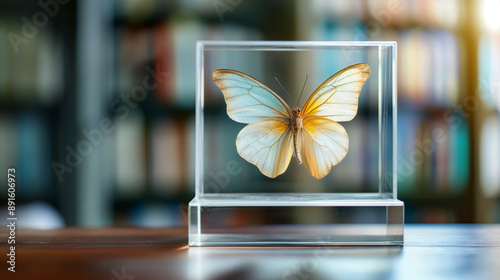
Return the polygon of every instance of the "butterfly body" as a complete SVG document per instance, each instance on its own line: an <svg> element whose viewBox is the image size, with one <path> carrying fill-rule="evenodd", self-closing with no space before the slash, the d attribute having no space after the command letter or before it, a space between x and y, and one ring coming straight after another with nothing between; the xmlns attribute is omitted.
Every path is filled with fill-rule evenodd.
<svg viewBox="0 0 500 280"><path fill-rule="evenodd" d="M300 165L302 163L302 159L300 155L299 147L298 142L298 138L299 132L303 129L302 120L302 116L300 108L296 107L292 112L293 114L290 119L291 119L291 127L293 135L293 145L295 154L297 159Z"/></svg>
<svg viewBox="0 0 500 280"><path fill-rule="evenodd" d="M313 92L306 102L302 109L297 107L292 110L283 99L266 86L255 79L241 72L227 69L218 69L213 72L213 80L222 92L227 106L227 113L230 118L237 122L249 124L241 130L236 139L236 146L239 155L249 162L257 166L263 175L273 178L285 172L294 153L300 165L303 162L310 174L319 179L328 174L332 167L340 162L347 154L349 143L347 132L339 122L352 120L357 112L358 98L362 87L371 73L367 64L356 64L345 68L330 77Z"/></svg>

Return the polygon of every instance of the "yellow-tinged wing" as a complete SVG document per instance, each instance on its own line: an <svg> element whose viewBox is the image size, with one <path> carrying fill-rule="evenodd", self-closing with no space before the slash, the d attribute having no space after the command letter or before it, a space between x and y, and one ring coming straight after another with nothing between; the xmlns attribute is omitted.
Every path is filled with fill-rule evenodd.
<svg viewBox="0 0 500 280"><path fill-rule="evenodd" d="M370 75L370 67L366 64L356 64L343 69L332 76L316 89L306 102L301 113L303 119L298 138L301 157L311 175L318 179L327 175L333 166L337 164L344 158L347 153L349 145L348 135L342 125L336 122L345 121L351 121L355 116L358 109L358 99L362 87Z"/></svg>
<svg viewBox="0 0 500 280"><path fill-rule="evenodd" d="M299 132L298 139L302 160L311 175L318 179L322 178L329 173L332 167L340 162L344 158L347 153L349 144L348 136L343 126L336 122L325 118L308 118L303 120L303 127Z"/></svg>
<svg viewBox="0 0 500 280"><path fill-rule="evenodd" d="M319 86L306 102L302 110L302 114L304 118L311 117L322 117L336 122L345 121L349 121L353 119L357 112L358 106L358 98L362 87L370 75L370 67L366 64L362 63L349 66L338 72L326 80L323 84Z"/></svg>
<svg viewBox="0 0 500 280"><path fill-rule="evenodd" d="M215 83L220 89L224 95L225 101L227 105L227 113L231 119L237 122L244 123L250 123L267 118L280 118L289 119L292 113L290 108L282 99L266 86L250 76L238 71L226 69L218 69L213 72L213 79Z"/></svg>
<svg viewBox="0 0 500 280"><path fill-rule="evenodd" d="M271 178L273 178L285 172L290 162L293 150L293 141L292 132L290 127L290 123L283 119L275 119L270 118L257 121L250 124L243 128L238 135L236 141L237 150L240 156L258 167L261 173Z"/></svg>
<svg viewBox="0 0 500 280"><path fill-rule="evenodd" d="M213 72L213 80L223 93L227 107L227 113L232 120L242 123L249 123L239 133L236 140L236 145L239 155L249 162L257 166L263 175L273 178L285 172L290 162L293 149L293 139L290 125L291 109L282 99L266 86L250 76L238 71L225 69L220 69Z"/></svg>

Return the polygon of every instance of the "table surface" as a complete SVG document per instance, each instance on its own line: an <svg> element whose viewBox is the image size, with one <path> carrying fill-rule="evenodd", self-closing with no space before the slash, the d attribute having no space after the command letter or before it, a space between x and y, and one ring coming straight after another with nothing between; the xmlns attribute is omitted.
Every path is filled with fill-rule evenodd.
<svg viewBox="0 0 500 280"><path fill-rule="evenodd" d="M162 279L260 279L288 279L293 280L314 279L500 279L500 225L405 225L405 245L401 247L371 246L343 247L264 247L252 248L234 247L230 248L208 247L188 248L187 243L187 228L165 229L112 228L65 228L53 230L16 229L16 273L8 272L6 262L10 247L7 243L9 231L0 228L0 260L2 264L0 279L90 279L123 280Z"/></svg>

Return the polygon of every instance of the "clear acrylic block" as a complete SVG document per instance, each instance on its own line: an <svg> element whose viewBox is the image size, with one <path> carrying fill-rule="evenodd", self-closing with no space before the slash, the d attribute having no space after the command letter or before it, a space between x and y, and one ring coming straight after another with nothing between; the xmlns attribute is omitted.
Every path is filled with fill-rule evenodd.
<svg viewBox="0 0 500 280"><path fill-rule="evenodd" d="M397 199L396 154L397 91L396 84L396 42L338 42L198 41L197 46L197 66L195 197L189 204L189 246L226 246L339 245L403 245L404 203ZM248 74L270 88L293 108L303 106L309 96L329 77L344 68L359 63L366 63L372 72L360 92L357 115L351 121L341 122L349 137L349 149L344 159L332 168L326 177L315 179L294 155L286 171L275 178L264 176L256 166L247 161L238 154L235 141L238 134L247 124L234 122L228 115L223 94L213 81L212 74L216 69L232 69ZM275 81L276 76L288 93ZM304 87L306 75L310 77ZM298 99L303 87L303 97Z"/></svg>

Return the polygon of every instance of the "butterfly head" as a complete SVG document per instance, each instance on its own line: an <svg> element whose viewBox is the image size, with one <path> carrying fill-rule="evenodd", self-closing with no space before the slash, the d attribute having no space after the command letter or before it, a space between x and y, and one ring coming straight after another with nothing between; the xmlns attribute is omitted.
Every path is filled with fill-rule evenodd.
<svg viewBox="0 0 500 280"><path fill-rule="evenodd" d="M295 107L292 112L293 113L293 117L296 118L302 117L301 116L301 109L297 107Z"/></svg>
<svg viewBox="0 0 500 280"><path fill-rule="evenodd" d="M301 127L302 129L302 120L301 109L296 107L296 108L293 109L293 114L291 122L292 122L292 130L294 131L298 131Z"/></svg>

